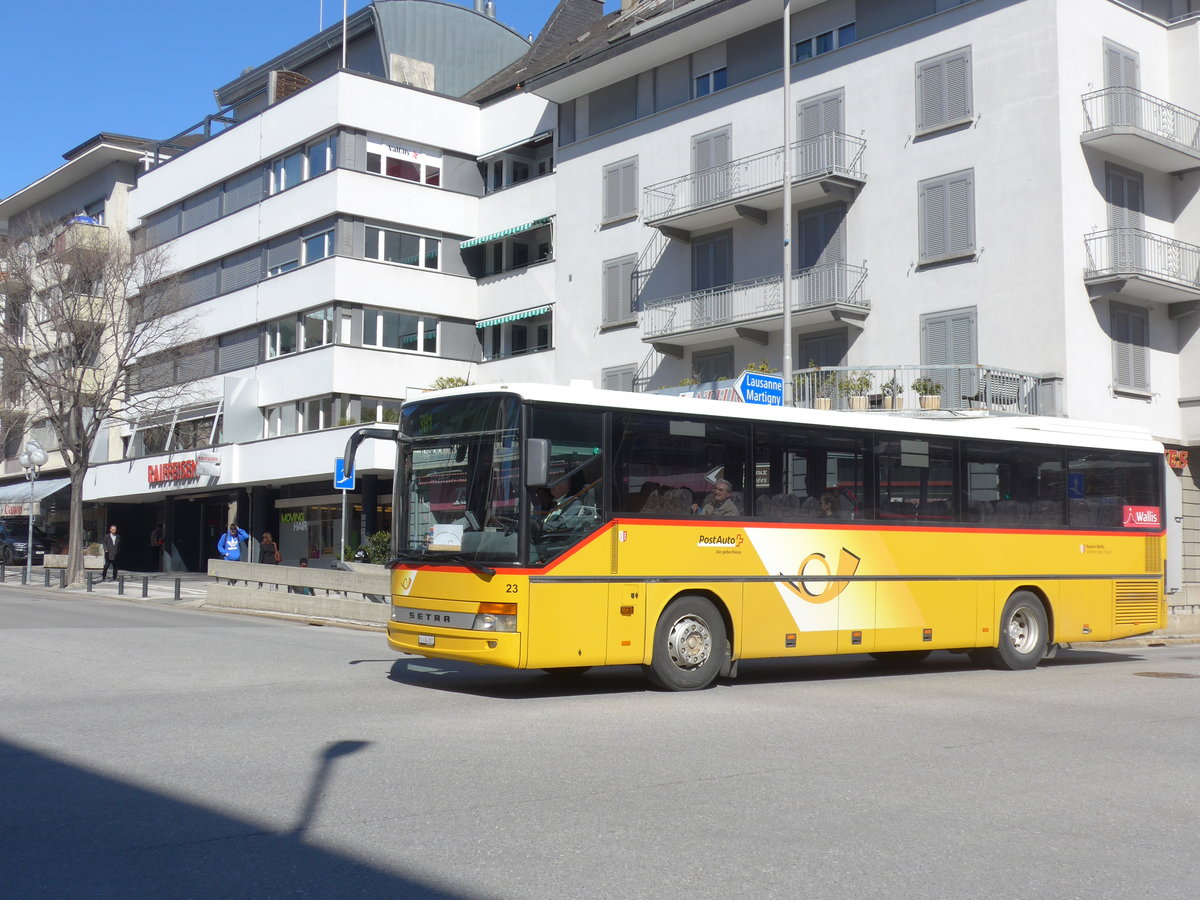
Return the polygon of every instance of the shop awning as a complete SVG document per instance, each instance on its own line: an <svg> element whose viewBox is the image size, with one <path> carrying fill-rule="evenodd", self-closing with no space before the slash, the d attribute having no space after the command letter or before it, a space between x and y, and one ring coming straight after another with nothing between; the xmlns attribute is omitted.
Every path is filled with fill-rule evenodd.
<svg viewBox="0 0 1200 900"><path fill-rule="evenodd" d="M544 314L550 311L551 305L545 305L540 307L507 314L483 320L478 321L476 325L477 329L503 324Z"/></svg>
<svg viewBox="0 0 1200 900"><path fill-rule="evenodd" d="M548 130L531 137L518 140L509 144L492 150L479 156L480 159L487 159L521 146L537 143L552 136L553 132Z"/></svg>
<svg viewBox="0 0 1200 900"><path fill-rule="evenodd" d="M551 219L547 216L522 225L512 227L490 234L461 242L460 249L464 249L500 239L537 228L550 223Z"/></svg>
<svg viewBox="0 0 1200 900"><path fill-rule="evenodd" d="M30 484L26 479L18 482L0 486L0 504L10 504L27 503L30 499ZM32 497L35 502L43 499L70 484L70 478L47 478L35 480Z"/></svg>

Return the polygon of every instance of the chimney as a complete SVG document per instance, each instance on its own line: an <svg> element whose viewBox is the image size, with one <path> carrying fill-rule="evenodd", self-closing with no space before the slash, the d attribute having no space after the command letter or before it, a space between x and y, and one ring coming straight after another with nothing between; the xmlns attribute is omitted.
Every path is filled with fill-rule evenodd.
<svg viewBox="0 0 1200 900"><path fill-rule="evenodd" d="M494 0L486 0L484 7L484 14L493 19L496 19L496 13Z"/></svg>

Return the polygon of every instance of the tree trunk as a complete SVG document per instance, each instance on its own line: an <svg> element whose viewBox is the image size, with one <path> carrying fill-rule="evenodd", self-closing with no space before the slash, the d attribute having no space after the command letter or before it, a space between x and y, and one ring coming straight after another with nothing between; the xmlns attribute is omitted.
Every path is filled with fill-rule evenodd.
<svg viewBox="0 0 1200 900"><path fill-rule="evenodd" d="M73 585L80 581L84 569L83 562L85 545L84 538L82 507L82 489L86 468L76 467L70 472L71 484L70 515L69 522L69 548L66 571L67 583Z"/></svg>

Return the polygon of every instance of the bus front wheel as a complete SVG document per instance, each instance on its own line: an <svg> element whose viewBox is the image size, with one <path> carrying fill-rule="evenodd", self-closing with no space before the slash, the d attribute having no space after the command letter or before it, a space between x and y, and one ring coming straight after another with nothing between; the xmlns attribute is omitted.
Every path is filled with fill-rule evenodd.
<svg viewBox="0 0 1200 900"><path fill-rule="evenodd" d="M1039 598L1030 591L1017 591L1007 600L1000 619L998 646L993 648L977 648L970 653L973 660L998 669L1017 670L1031 669L1037 666L1045 656L1048 648L1049 632L1046 612Z"/></svg>
<svg viewBox="0 0 1200 900"><path fill-rule="evenodd" d="M727 649L727 638L724 620L715 605L707 598L696 596L684 596L674 599L665 609L656 626L651 664L645 668L651 681L661 688L674 691L698 690L709 686L719 674Z"/></svg>

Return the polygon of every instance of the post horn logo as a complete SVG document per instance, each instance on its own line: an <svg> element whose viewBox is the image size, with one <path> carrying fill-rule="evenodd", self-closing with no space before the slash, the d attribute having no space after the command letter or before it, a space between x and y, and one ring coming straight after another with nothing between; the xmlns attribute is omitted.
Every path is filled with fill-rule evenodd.
<svg viewBox="0 0 1200 900"><path fill-rule="evenodd" d="M784 582L789 589L806 601L815 604L827 602L839 596L850 582L846 579L855 574L862 559L844 547L840 550L836 578L824 553L815 552L811 554L803 560L798 569L798 580Z"/></svg>

